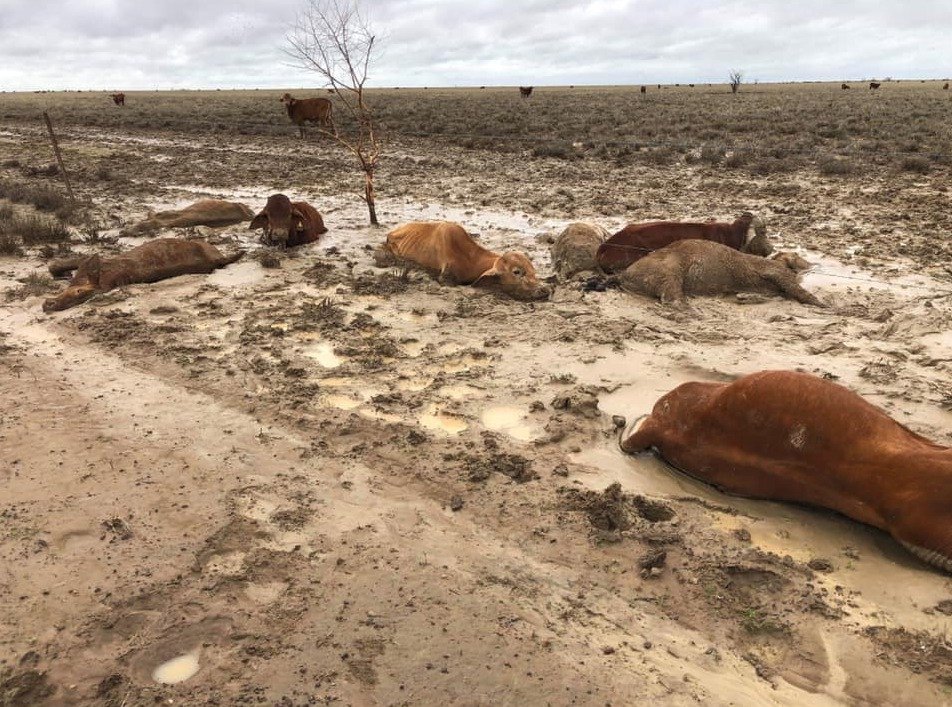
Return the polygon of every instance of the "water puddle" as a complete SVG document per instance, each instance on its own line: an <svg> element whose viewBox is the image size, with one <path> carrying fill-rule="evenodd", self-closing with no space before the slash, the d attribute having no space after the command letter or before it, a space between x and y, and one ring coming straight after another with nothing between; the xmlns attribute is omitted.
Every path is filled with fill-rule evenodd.
<svg viewBox="0 0 952 707"><path fill-rule="evenodd" d="M257 262L250 260L244 260L217 270L207 276L208 284L224 287L241 287L255 284L264 279L266 272Z"/></svg>
<svg viewBox="0 0 952 707"><path fill-rule="evenodd" d="M320 365L326 368L337 368L344 362L343 358L336 355L333 349L333 345L327 342L322 342L305 350L305 354L313 359Z"/></svg>
<svg viewBox="0 0 952 707"><path fill-rule="evenodd" d="M197 649L189 653L178 656L158 666L152 673L153 680L162 684L178 684L191 678L199 671L199 652Z"/></svg>
<svg viewBox="0 0 952 707"><path fill-rule="evenodd" d="M481 422L487 429L505 434L517 440L528 442L536 438L538 434L534 427L526 422L527 413L517 407L509 406L496 406L485 409L481 416Z"/></svg>
<svg viewBox="0 0 952 707"><path fill-rule="evenodd" d="M897 294L917 295L922 294L935 287L936 283L928 278L907 274L897 277L870 271L846 264L831 257L811 252L802 254L814 267L802 275L801 283L804 288L810 290L817 288L837 290L853 289L887 291Z"/></svg>
<svg viewBox="0 0 952 707"><path fill-rule="evenodd" d="M441 412L436 406L431 406L419 419L420 423L424 428L447 435L455 435L460 433L467 429L468 425L461 417L454 415Z"/></svg>

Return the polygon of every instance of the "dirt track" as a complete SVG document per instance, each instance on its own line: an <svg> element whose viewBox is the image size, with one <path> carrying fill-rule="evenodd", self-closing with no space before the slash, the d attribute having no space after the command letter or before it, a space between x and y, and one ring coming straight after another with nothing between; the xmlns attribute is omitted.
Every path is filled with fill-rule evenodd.
<svg viewBox="0 0 952 707"><path fill-rule="evenodd" d="M322 211L331 231L321 244L266 270L251 258L216 273L127 288L60 315L43 316L36 296L5 302L0 312L0 459L0 559L0 703L145 705L164 698L187 704L606 704L653 700L668 704L933 704L950 702L950 580L913 560L887 536L827 513L723 496L647 457L626 458L615 448L613 415L637 416L674 385L692 379L722 380L764 368L797 368L834 377L937 441L952 443L949 336L952 309L942 260L913 263L873 236L891 222L880 200L850 202L869 227L847 246L822 226L796 237L782 224L839 208L842 192L812 183L804 187L825 200L800 201L768 214L768 225L820 266L804 283L832 306L824 311L781 300L699 299L684 313L620 293L559 288L550 303L525 304L372 268L369 247L382 240L353 199L296 189ZM490 188L508 192L507 202L481 208L462 178L489 157L476 153L444 201L430 187L380 203L385 223L438 215L463 221L493 246L521 244L548 275L547 247L534 236L557 233L565 218L505 210L522 192L498 176ZM91 187L108 236L149 207L187 203L197 194L185 157L200 148L159 140L137 155L155 165L138 180ZM236 162L200 191L262 205L267 188L249 186ZM179 685L159 685L152 672L167 660L197 656L199 671ZM4 287L43 264L32 256L0 261ZM522 166L543 192L567 178L558 165ZM219 145L222 165L243 153L267 154L268 144L244 141ZM237 227L202 232L223 248L254 243ZM122 149L91 134L69 141L76 154ZM688 216L716 197L685 187ZM611 229L627 217L623 212L599 220ZM923 203L940 195L920 183ZM280 184L279 167L260 181Z"/></svg>

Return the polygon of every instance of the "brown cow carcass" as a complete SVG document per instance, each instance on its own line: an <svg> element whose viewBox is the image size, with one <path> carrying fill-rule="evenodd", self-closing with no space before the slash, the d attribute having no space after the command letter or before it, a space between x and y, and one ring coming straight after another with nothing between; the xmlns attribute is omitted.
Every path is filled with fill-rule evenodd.
<svg viewBox="0 0 952 707"><path fill-rule="evenodd" d="M741 252L717 242L701 240L684 240L673 243L638 260L616 278L624 291L657 298L663 303L683 304L687 295L712 295L748 292L782 296L815 306L825 306L815 296L800 286L796 267L784 259L775 260Z"/></svg>
<svg viewBox="0 0 952 707"><path fill-rule="evenodd" d="M831 381L805 373L789 371L767 371L746 376L731 383L692 382L681 385L658 400L649 416L639 419L622 435L621 448L631 454L653 448L668 462L685 473L735 495L808 504L836 511L853 519L883 529L921 559L952 573L952 448L940 446L906 428L855 393Z"/></svg>
<svg viewBox="0 0 952 707"><path fill-rule="evenodd" d="M60 276L76 270L68 286L60 295L46 300L42 305L45 312L58 311L78 305L95 295L115 288L137 283L150 283L186 274L206 274L237 261L245 252L241 251L229 256L223 255L217 248L203 241L168 238L150 241L116 257L104 258L98 255L55 261L50 264L49 269L54 276Z"/></svg>
<svg viewBox="0 0 952 707"><path fill-rule="evenodd" d="M600 226L584 223L572 223L567 226L555 240L550 248L551 260L558 279L564 281L580 273L600 274L601 270L596 259L598 249L608 236L608 232Z"/></svg>
<svg viewBox="0 0 952 707"><path fill-rule="evenodd" d="M199 226L220 227L238 224L250 220L254 214L245 204L214 199L205 199L194 203L182 209L161 211L150 215L142 221L123 230L123 235L130 236L145 234L168 228L186 228Z"/></svg>
<svg viewBox="0 0 952 707"><path fill-rule="evenodd" d="M269 197L263 210L254 217L249 226L251 230L264 229L264 239L267 244L291 247L318 241L321 235L327 232L321 214L313 207L304 201L292 202L285 194L276 194Z"/></svg>
<svg viewBox="0 0 952 707"><path fill-rule="evenodd" d="M118 93L110 94L110 97L113 101L116 106L124 106L125 102L125 94L121 92Z"/></svg>
<svg viewBox="0 0 952 707"><path fill-rule="evenodd" d="M691 222L659 221L628 225L608 239L599 249L597 255L598 263L606 273L622 271L641 258L676 241L691 239L705 240L720 243L740 251L765 256L773 251L766 234L766 228L762 221L749 212L744 212L732 223L710 221L705 223Z"/></svg>
<svg viewBox="0 0 952 707"><path fill-rule="evenodd" d="M315 98L299 99L292 97L288 92L279 101L284 103L289 117L294 124L298 126L301 138L305 138L305 122L316 123L323 129L333 128L333 105L330 99L319 97Z"/></svg>
<svg viewBox="0 0 952 707"><path fill-rule="evenodd" d="M550 293L549 288L539 281L532 263L524 253L511 251L499 254L482 247L458 223L443 221L412 222L399 227L388 234L386 242L377 254L377 265L401 264L420 267L438 278L440 282L462 285L475 285L502 292L517 299L528 300L546 299Z"/></svg>

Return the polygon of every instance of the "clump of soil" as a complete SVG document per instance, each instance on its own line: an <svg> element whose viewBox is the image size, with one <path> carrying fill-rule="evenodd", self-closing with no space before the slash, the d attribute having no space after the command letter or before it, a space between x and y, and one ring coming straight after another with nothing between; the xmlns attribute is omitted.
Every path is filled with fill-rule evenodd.
<svg viewBox="0 0 952 707"><path fill-rule="evenodd" d="M380 274L365 273L356 278L353 283L353 290L356 295L384 295L399 294L405 292L409 286L409 279L389 272Z"/></svg>
<svg viewBox="0 0 952 707"><path fill-rule="evenodd" d="M539 478L537 473L532 469L532 461L519 455L502 453L493 453L488 456L467 456L464 461L464 466L468 473L469 480L477 482L486 481L493 472L499 473L519 483L524 483Z"/></svg>
<svg viewBox="0 0 952 707"><path fill-rule="evenodd" d="M892 664L905 666L914 672L927 674L932 680L952 687L952 647L946 639L923 632L908 630L904 628L889 628L882 626L865 628L864 633L874 641L881 649L877 654L879 658Z"/></svg>
<svg viewBox="0 0 952 707"><path fill-rule="evenodd" d="M623 493L620 483L615 482L600 493L586 490L566 489L567 498L566 503L570 509L583 512L595 530L599 539L616 542L621 540L624 533L637 529L641 531L637 534L652 541L665 542L674 540L676 536L655 532L651 529L650 525L672 520L676 515L673 509L664 502L639 495L633 496Z"/></svg>
<svg viewBox="0 0 952 707"><path fill-rule="evenodd" d="M0 707L15 707L21 705L37 704L54 694L55 688L49 684L45 673L35 670L15 671L8 668L0 671Z"/></svg>

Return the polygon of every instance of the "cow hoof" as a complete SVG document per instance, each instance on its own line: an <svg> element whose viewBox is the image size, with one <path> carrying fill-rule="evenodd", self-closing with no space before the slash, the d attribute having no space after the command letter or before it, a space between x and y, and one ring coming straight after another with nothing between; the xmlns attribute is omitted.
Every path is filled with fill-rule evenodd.
<svg viewBox="0 0 952 707"><path fill-rule="evenodd" d="M648 418L651 415L645 414L636 418L625 426L619 428L620 433L618 439L618 444L621 447L625 440L629 438L638 431ZM640 452L644 450L636 450Z"/></svg>

